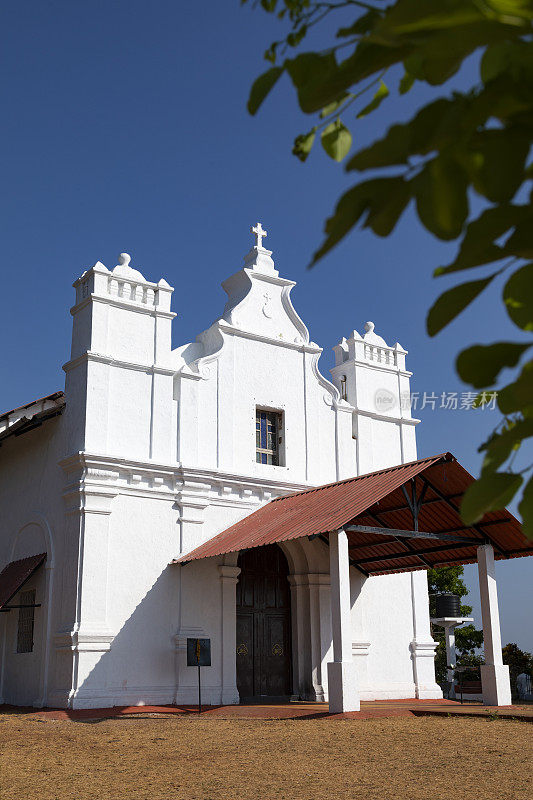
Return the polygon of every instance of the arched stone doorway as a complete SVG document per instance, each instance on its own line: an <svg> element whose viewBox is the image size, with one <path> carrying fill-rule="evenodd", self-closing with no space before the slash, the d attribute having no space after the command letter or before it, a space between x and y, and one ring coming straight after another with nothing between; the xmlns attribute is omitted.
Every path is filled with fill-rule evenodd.
<svg viewBox="0 0 533 800"><path fill-rule="evenodd" d="M245 551L239 555L238 564L241 570L237 586L236 607L236 655L237 687L241 702L270 702L287 699L291 696L291 605L290 588L288 580L289 566L283 553L277 545L267 545Z"/></svg>

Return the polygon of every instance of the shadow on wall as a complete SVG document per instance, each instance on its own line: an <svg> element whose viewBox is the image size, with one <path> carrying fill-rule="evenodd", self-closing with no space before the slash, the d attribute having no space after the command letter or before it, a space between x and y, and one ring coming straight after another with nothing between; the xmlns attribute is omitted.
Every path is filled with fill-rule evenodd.
<svg viewBox="0 0 533 800"><path fill-rule="evenodd" d="M94 651L95 644L80 645L81 652L73 654L78 660L77 683L72 700L73 709L81 706L94 708L118 705L153 704L168 704L174 701L176 678L176 663L175 636L179 617L178 592L180 577L176 568L167 566L124 623L110 644L110 649ZM62 658L62 652L57 651L57 660ZM58 663L58 674L63 671Z"/></svg>

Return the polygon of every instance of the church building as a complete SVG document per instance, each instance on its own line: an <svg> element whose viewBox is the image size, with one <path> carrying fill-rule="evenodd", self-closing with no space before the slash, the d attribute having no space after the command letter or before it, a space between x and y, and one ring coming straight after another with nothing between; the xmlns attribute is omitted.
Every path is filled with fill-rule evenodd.
<svg viewBox="0 0 533 800"><path fill-rule="evenodd" d="M0 611L0 701L17 705L75 708L196 703L198 670L187 662L187 640L209 639L212 663L202 668L202 702L211 705L295 700L329 701L331 710L358 710L360 700L443 697L435 678L426 571L431 566L479 562L485 641L484 700L493 704L510 703L508 669L502 664L494 560L533 554L533 547L510 512L494 511L469 528L459 518L460 497L472 479L449 452L417 460L416 421L411 414L407 352L398 342L387 344L369 321L338 342L330 378L318 369L321 353L292 304L293 281L278 274L259 222L253 229L256 240L239 269L221 284L228 298L219 318L192 341L172 349L172 288L164 277L153 283L122 252L112 270L98 262L75 281L71 354L65 366L65 389L0 416Z"/></svg>

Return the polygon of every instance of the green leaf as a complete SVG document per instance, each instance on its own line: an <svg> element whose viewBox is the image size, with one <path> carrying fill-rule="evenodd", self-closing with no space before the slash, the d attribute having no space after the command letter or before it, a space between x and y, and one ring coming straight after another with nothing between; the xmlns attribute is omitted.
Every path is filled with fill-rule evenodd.
<svg viewBox="0 0 533 800"><path fill-rule="evenodd" d="M388 178L378 178L360 183L349 190L341 197L332 216L326 222L325 227L326 239L314 255L310 267L314 264L342 240L347 233L353 228L367 211L367 223L378 233L387 229L391 230L398 216L401 203L398 199L405 197L407 184L402 177L390 177Z"/></svg>
<svg viewBox="0 0 533 800"><path fill-rule="evenodd" d="M338 162L342 161L349 151L352 143L352 136L350 132L338 118L326 127L321 134L321 143L326 153L333 159Z"/></svg>
<svg viewBox="0 0 533 800"><path fill-rule="evenodd" d="M260 0L262 8L268 13L273 13L275 10L277 4L277 0Z"/></svg>
<svg viewBox="0 0 533 800"><path fill-rule="evenodd" d="M370 206L369 211L363 226L365 228L371 228L375 234L383 237L387 236L391 233L411 198L411 184L401 177L393 179L394 182L389 184L389 189L387 194L377 202L375 200Z"/></svg>
<svg viewBox="0 0 533 800"><path fill-rule="evenodd" d="M337 31L336 36L338 38L345 38L365 34L371 31L377 21L381 18L381 14L377 9L373 9L360 16L351 26L341 28Z"/></svg>
<svg viewBox="0 0 533 800"><path fill-rule="evenodd" d="M503 388L498 393L498 406L504 415L511 414L517 412L526 413L533 410L533 360L525 364L517 380Z"/></svg>
<svg viewBox="0 0 533 800"><path fill-rule="evenodd" d="M524 489L521 501L518 507L518 509L522 518L522 530L525 536L530 539L533 539L533 476L531 476Z"/></svg>
<svg viewBox="0 0 533 800"><path fill-rule="evenodd" d="M480 71L481 79L485 84L498 77L503 73L507 72L512 63L512 52L516 46L514 42L504 41L506 42L500 42L487 48L483 54L480 65Z"/></svg>
<svg viewBox="0 0 533 800"><path fill-rule="evenodd" d="M403 76L400 81L399 88L399 93L402 95L407 93L412 87L416 79L415 76L407 72Z"/></svg>
<svg viewBox="0 0 533 800"><path fill-rule="evenodd" d="M509 421L506 428L502 432L494 434L479 450L486 452L482 467L482 474L489 472L495 472L509 457L514 452L519 449L523 441L527 438L533 437L533 419L521 419L517 421Z"/></svg>
<svg viewBox="0 0 533 800"><path fill-rule="evenodd" d="M480 72L482 80L486 84L503 76L509 84L509 78L517 83L531 83L533 76L533 47L531 42L513 40L500 42L487 48L481 59Z"/></svg>
<svg viewBox="0 0 533 800"><path fill-rule="evenodd" d="M523 20L529 20L533 19L533 9L529 0L486 0L488 6L499 14L505 19L513 17L517 17L516 23L520 22Z"/></svg>
<svg viewBox="0 0 533 800"><path fill-rule="evenodd" d="M347 87L342 87L332 93L323 87L329 83L330 75L338 73L338 66L333 53L320 54L312 52L300 53L297 57L286 61L285 66L297 91L300 108L306 113L314 113L337 99Z"/></svg>
<svg viewBox="0 0 533 800"><path fill-rule="evenodd" d="M377 27L377 32L384 34L393 32L397 36L402 34L425 33L475 23L483 20L482 11L472 2L465 2L465 0L427 0L421 5L419 0L399 0L387 8L387 12L381 23Z"/></svg>
<svg viewBox="0 0 533 800"><path fill-rule="evenodd" d="M486 209L479 217L468 224L459 252L454 262L448 266L437 268L433 274L437 276L471 268L499 260L507 255L508 251L493 243L497 239L527 215L531 213L530 209L526 206L516 206L504 204L493 208Z"/></svg>
<svg viewBox="0 0 533 800"><path fill-rule="evenodd" d="M305 162L312 148L315 139L316 131L316 127L315 127L306 134L299 135L294 142L292 153L298 157L303 162Z"/></svg>
<svg viewBox="0 0 533 800"><path fill-rule="evenodd" d="M410 0L411 6L407 12L406 0L399 0L385 11L369 32L358 43L353 53L337 66L333 53L305 53L296 58L305 57L306 65L297 66L299 77L295 79L301 109L307 114L318 111L351 87L395 64L405 63L407 71L415 77L435 85L443 82L458 70L463 60L478 48L521 35L528 31L512 23L500 22L496 18L490 19L472 2L443 0L439 3L434 0ZM416 72L412 70L408 60L412 55L417 55L418 67ZM319 59L323 59L323 68L318 65ZM286 68L291 69L289 61Z"/></svg>
<svg viewBox="0 0 533 800"><path fill-rule="evenodd" d="M516 229L506 242L505 250L507 255L514 255L520 258L533 258L533 214L530 213L529 217L517 225Z"/></svg>
<svg viewBox="0 0 533 800"><path fill-rule="evenodd" d="M252 86L247 105L247 109L251 115L255 115L257 111L283 72L285 68L277 66L271 68L257 78Z"/></svg>
<svg viewBox="0 0 533 800"><path fill-rule="evenodd" d="M520 344L512 342L500 342L489 345L475 345L462 351L456 359L456 369L461 379L475 388L485 388L493 385L496 381L498 375L502 369L516 366L524 352L530 347L533 343Z"/></svg>
<svg viewBox="0 0 533 800"><path fill-rule="evenodd" d="M417 0L398 0L388 8L381 21L376 24L373 33L374 39L397 46L408 42L412 44L412 61L406 64L406 70L420 80L424 80L433 85L441 84L457 71L464 59L478 48L509 38L515 38L526 31L516 27L513 20L499 21L496 14L487 14L487 10L476 3L463 0L424 0L423 4Z"/></svg>
<svg viewBox="0 0 533 800"><path fill-rule="evenodd" d="M503 299L507 309L508 314L514 323L520 328L527 331L533 331L533 264L530 263L523 266L511 275L504 287L503 292Z"/></svg>
<svg viewBox="0 0 533 800"><path fill-rule="evenodd" d="M432 85L439 85L443 83L455 73L459 69L464 55L448 54L449 53L439 54L438 50L429 54L422 51L415 51L404 63L406 69L412 74L414 78L420 81L424 81Z"/></svg>
<svg viewBox="0 0 533 800"><path fill-rule="evenodd" d="M292 47L296 47L302 40L305 36L307 32L307 25L303 25L297 30L292 32L288 35L286 40L288 45Z"/></svg>
<svg viewBox="0 0 533 800"><path fill-rule="evenodd" d="M445 155L439 155L426 164L414 180L418 215L424 226L437 237L446 240L453 239L459 236L468 214L468 205L467 192L468 184L467 177L463 169L456 160Z"/></svg>
<svg viewBox="0 0 533 800"><path fill-rule="evenodd" d="M486 287L494 278L499 273L497 272L484 279L466 283L456 286L445 292L435 301L428 314L426 323L428 334L434 336L447 325L467 307Z"/></svg>
<svg viewBox="0 0 533 800"><path fill-rule="evenodd" d="M321 119L325 118L336 111L343 103L349 95L344 92L341 97L330 103L322 109L319 115Z"/></svg>
<svg viewBox="0 0 533 800"><path fill-rule="evenodd" d="M363 118L374 110L378 108L385 98L389 95L389 91L385 83L380 79L380 84L371 102L366 106L357 114L357 118Z"/></svg>
<svg viewBox="0 0 533 800"><path fill-rule="evenodd" d="M461 516L466 525L474 524L480 521L486 513L498 509L506 508L524 481L521 475L508 472L488 472L468 487L463 497L461 505Z"/></svg>
<svg viewBox="0 0 533 800"><path fill-rule="evenodd" d="M438 149L442 149L448 144L452 144L462 135L465 113L465 98L455 98L451 100L441 98L423 107L409 122L392 126L383 139L377 141L368 148L355 154L347 165L347 170L363 170L408 163L409 155L426 155Z"/></svg>
<svg viewBox="0 0 533 800"><path fill-rule="evenodd" d="M362 40L357 46L354 54L338 65L332 55L333 65L324 64L324 70L317 69L305 90L298 92L301 109L307 113L312 113L318 111L334 100L343 92L349 91L352 86L398 62L403 61L412 50L412 44L393 47Z"/></svg>
<svg viewBox="0 0 533 800"><path fill-rule="evenodd" d="M469 172L474 188L482 195L491 201L497 203L504 203L510 200L523 182L524 178L525 161L530 147L530 139L528 135L508 129L496 130L484 130L476 135L469 141Z"/></svg>
<svg viewBox="0 0 533 800"><path fill-rule="evenodd" d="M360 171L394 165L407 163L410 150L409 141L410 143L409 130L406 125L394 125L389 130L385 138L376 142L369 147L359 151L347 162L346 171L356 170Z"/></svg>
<svg viewBox="0 0 533 800"><path fill-rule="evenodd" d="M358 222L368 205L373 192L376 181L368 181L357 185L343 194L338 202L333 215L325 223L326 238L319 250L315 252L311 265L315 263L334 247L352 228Z"/></svg>
<svg viewBox="0 0 533 800"><path fill-rule="evenodd" d="M277 49L282 42L277 41L273 42L265 52L263 56L265 60L269 61L270 63L275 64L276 58Z"/></svg>

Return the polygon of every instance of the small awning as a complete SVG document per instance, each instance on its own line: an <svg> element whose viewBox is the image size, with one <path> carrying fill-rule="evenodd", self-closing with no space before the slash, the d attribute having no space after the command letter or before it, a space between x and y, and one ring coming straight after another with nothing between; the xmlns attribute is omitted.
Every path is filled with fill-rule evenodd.
<svg viewBox="0 0 533 800"><path fill-rule="evenodd" d="M533 542L524 537L519 521L507 510L490 511L479 524L466 526L460 516L459 509L462 496L474 479L449 452L439 455L277 498L174 562L180 563L304 537L327 539L329 532L343 527L348 533L350 562L366 575L374 575L417 570L431 567L472 563L477 560L477 546L487 543L493 544L496 560L533 555Z"/></svg>
<svg viewBox="0 0 533 800"><path fill-rule="evenodd" d="M46 552L11 562L4 568L0 574L0 609L4 608L14 596L30 578L36 570L40 567L47 557Z"/></svg>

